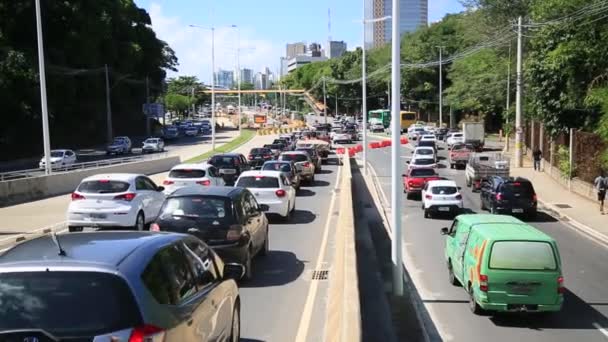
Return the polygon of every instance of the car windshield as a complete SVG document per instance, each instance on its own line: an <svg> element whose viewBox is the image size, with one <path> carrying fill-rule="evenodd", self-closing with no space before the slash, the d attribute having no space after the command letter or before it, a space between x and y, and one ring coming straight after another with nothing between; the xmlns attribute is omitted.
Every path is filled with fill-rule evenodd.
<svg viewBox="0 0 608 342"><path fill-rule="evenodd" d="M262 168L262 170L274 171L289 172L291 171L291 164L287 163L282 163L273 162L269 163L265 163Z"/></svg>
<svg viewBox="0 0 608 342"><path fill-rule="evenodd" d="M431 169L414 169L410 172L410 176L413 177L427 177L436 176L435 171Z"/></svg>
<svg viewBox="0 0 608 342"><path fill-rule="evenodd" d="M300 154L283 154L280 156L280 160L289 161L299 162L303 162L308 160L308 158L306 155Z"/></svg>
<svg viewBox="0 0 608 342"><path fill-rule="evenodd" d="M110 193L119 193L127 191L131 185L129 183L122 181L118 181L103 179L99 180L86 181L82 182L76 191L83 193L95 193L99 194Z"/></svg>
<svg viewBox="0 0 608 342"><path fill-rule="evenodd" d="M556 258L552 247L550 243L539 241L498 241L493 244L490 258L489 267L493 269L497 269L541 271L545 270L548 271L556 270L557 266Z"/></svg>
<svg viewBox="0 0 608 342"><path fill-rule="evenodd" d="M116 139L114 140L113 140L112 144L123 144L124 142L124 140L122 139Z"/></svg>
<svg viewBox="0 0 608 342"><path fill-rule="evenodd" d="M418 146L433 147L435 146L435 142L430 140L423 140L419 142Z"/></svg>
<svg viewBox="0 0 608 342"><path fill-rule="evenodd" d="M155 144L159 142L159 140L157 139L148 139L144 141L144 143L149 144Z"/></svg>
<svg viewBox="0 0 608 342"><path fill-rule="evenodd" d="M431 190L432 194L441 195L449 195L456 194L458 190L457 187L453 186L435 186L431 188Z"/></svg>
<svg viewBox="0 0 608 342"><path fill-rule="evenodd" d="M434 153L435 152L431 149L417 149L415 152L415 154L420 155L433 155Z"/></svg>
<svg viewBox="0 0 608 342"><path fill-rule="evenodd" d="M430 165L435 163L435 161L433 159L429 158L416 158L418 159L414 159L412 163L416 165Z"/></svg>
<svg viewBox="0 0 608 342"><path fill-rule="evenodd" d="M38 272L0 273L0 331L24 329L42 329L58 337L91 336L100 335L141 325L141 316L130 289L120 277L109 273L93 272L68 272L46 271Z"/></svg>
<svg viewBox="0 0 608 342"><path fill-rule="evenodd" d="M267 146L267 148L276 150L281 149L281 145L277 144L268 144L270 145L265 145L266 148Z"/></svg>
<svg viewBox="0 0 608 342"><path fill-rule="evenodd" d="M239 178L235 186L239 187L250 188L279 188L279 181L277 177L265 176L245 176Z"/></svg>
<svg viewBox="0 0 608 342"><path fill-rule="evenodd" d="M209 160L209 164L213 165L217 167L227 166L231 167L235 165L235 158L231 156L214 156Z"/></svg>
<svg viewBox="0 0 608 342"><path fill-rule="evenodd" d="M177 178L181 179L196 178L201 178L205 177L206 173L205 170L197 169L173 169L175 170L171 170L169 174L169 178Z"/></svg>
<svg viewBox="0 0 608 342"><path fill-rule="evenodd" d="M197 196L184 196L182 197L171 197L166 200L161 209L160 219L166 219L170 217L185 217L205 219L224 219L231 211L232 205L229 199L215 197Z"/></svg>
<svg viewBox="0 0 608 342"><path fill-rule="evenodd" d="M62 151L51 151L50 156L53 158L62 157L64 156L64 152Z"/></svg>
<svg viewBox="0 0 608 342"><path fill-rule="evenodd" d="M455 138L462 138L463 136L463 134L461 133L456 133L452 134L452 137Z"/></svg>

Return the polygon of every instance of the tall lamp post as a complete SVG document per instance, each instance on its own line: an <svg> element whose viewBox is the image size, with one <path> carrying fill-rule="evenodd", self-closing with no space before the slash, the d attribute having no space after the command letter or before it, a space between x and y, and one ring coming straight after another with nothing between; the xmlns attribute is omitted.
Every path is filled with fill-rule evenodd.
<svg viewBox="0 0 608 342"><path fill-rule="evenodd" d="M41 102L42 114L43 138L43 145L45 165L45 174L49 175L52 171L52 167L50 157L50 134L49 127L48 110L46 86L45 64L44 55L44 48L42 28L41 17L41 11L40 0L35 0L38 48L39 70Z"/></svg>

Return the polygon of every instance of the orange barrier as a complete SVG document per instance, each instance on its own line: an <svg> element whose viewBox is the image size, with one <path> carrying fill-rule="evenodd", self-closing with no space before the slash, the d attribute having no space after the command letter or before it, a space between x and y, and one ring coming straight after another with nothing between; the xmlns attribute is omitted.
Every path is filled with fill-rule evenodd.
<svg viewBox="0 0 608 342"><path fill-rule="evenodd" d="M337 148L336 150L336 154L341 155L343 155L345 152L345 148L341 147L343 148Z"/></svg>
<svg viewBox="0 0 608 342"><path fill-rule="evenodd" d="M348 148L349 157L354 157L356 153L356 150L353 148Z"/></svg>
<svg viewBox="0 0 608 342"><path fill-rule="evenodd" d="M381 143L381 147L387 147L392 146L392 142L389 140L383 140Z"/></svg>
<svg viewBox="0 0 608 342"><path fill-rule="evenodd" d="M355 146L356 153L357 152L362 152L363 150L363 146L359 144Z"/></svg>
<svg viewBox="0 0 608 342"><path fill-rule="evenodd" d="M373 142L369 144L369 148L374 149L382 147L380 146L382 145L378 142Z"/></svg>
<svg viewBox="0 0 608 342"><path fill-rule="evenodd" d="M408 139L406 137L402 137L400 140L401 144L408 144Z"/></svg>

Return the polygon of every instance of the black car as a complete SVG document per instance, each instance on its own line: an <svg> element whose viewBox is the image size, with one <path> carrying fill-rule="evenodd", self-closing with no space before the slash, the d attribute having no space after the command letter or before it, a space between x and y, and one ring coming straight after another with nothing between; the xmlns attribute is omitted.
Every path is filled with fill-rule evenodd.
<svg viewBox="0 0 608 342"><path fill-rule="evenodd" d="M437 147L435 141L430 140L422 141L419 138L417 145L417 147L432 147L435 151L436 154L437 152Z"/></svg>
<svg viewBox="0 0 608 342"><path fill-rule="evenodd" d="M273 159L273 153L271 149L267 148L254 148L250 150L248 157L250 168L258 168L262 166L265 162Z"/></svg>
<svg viewBox="0 0 608 342"><path fill-rule="evenodd" d="M273 142L273 144L277 144L282 145L284 146L282 150L285 151L293 149L291 148L293 147L291 142L285 139L275 139Z"/></svg>
<svg viewBox="0 0 608 342"><path fill-rule="evenodd" d="M232 153L225 153L223 154L217 154L213 156L209 159L208 163L216 167L227 185L233 185L236 180L241 173L250 169L251 168L246 158L242 154Z"/></svg>
<svg viewBox="0 0 608 342"><path fill-rule="evenodd" d="M316 148L312 147L300 147L296 148L296 151L303 151L309 154L315 166L315 173L319 173L321 171L322 167L322 158L319 154Z"/></svg>
<svg viewBox="0 0 608 342"><path fill-rule="evenodd" d="M481 208L486 209L495 214L507 214L522 215L529 219L535 219L537 212L537 197L533 185L528 179L520 178L493 176L482 180L480 192L481 202Z"/></svg>
<svg viewBox="0 0 608 342"><path fill-rule="evenodd" d="M269 208L265 205L259 205L248 189L237 187L186 187L177 190L167 197L160 211L154 227L161 231L166 231L192 234L207 243L225 262L242 264L245 268L243 278L247 280L252 279L252 260L257 254L264 255L268 254L269 249L268 230L268 221L264 212Z"/></svg>

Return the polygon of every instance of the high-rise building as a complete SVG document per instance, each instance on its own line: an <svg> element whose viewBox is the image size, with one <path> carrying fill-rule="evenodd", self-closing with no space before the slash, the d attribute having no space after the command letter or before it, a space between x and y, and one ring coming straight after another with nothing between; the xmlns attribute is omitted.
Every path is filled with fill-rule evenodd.
<svg viewBox="0 0 608 342"><path fill-rule="evenodd" d="M316 43L311 43L309 47L311 57L321 57L322 55L322 49L320 44Z"/></svg>
<svg viewBox="0 0 608 342"><path fill-rule="evenodd" d="M254 82L254 86L256 90L263 90L268 88L267 75L261 72L259 72L255 74Z"/></svg>
<svg viewBox="0 0 608 342"><path fill-rule="evenodd" d="M332 58L336 58L342 56L347 50L347 46L346 42L342 41L329 41L326 47L325 52L325 56L331 59Z"/></svg>
<svg viewBox="0 0 608 342"><path fill-rule="evenodd" d="M428 0L400 0L400 20L399 24L400 34L415 31L417 28L428 25ZM370 25L373 33L369 34L370 29L368 25L368 34L366 34L366 43L370 44L367 38L371 38L373 46L380 46L391 41L392 37L392 23L390 19L386 21L374 23ZM378 18L392 15L392 0L368 0L365 12L367 19Z"/></svg>
<svg viewBox="0 0 608 342"><path fill-rule="evenodd" d="M288 44L286 46L286 55L287 59L289 59L299 55L305 55L307 50L306 43L302 42L296 42L298 43L294 43Z"/></svg>
<svg viewBox="0 0 608 342"><path fill-rule="evenodd" d="M242 70L241 68L241 73L240 75L242 84L243 83L249 83L253 84L254 83L253 76L254 78L253 70L251 69L243 68Z"/></svg>
<svg viewBox="0 0 608 342"><path fill-rule="evenodd" d="M288 64L289 58L285 57L280 57L280 76L281 78L287 75L288 71Z"/></svg>
<svg viewBox="0 0 608 342"><path fill-rule="evenodd" d="M290 73L300 67L306 64L323 61L327 61L327 57L323 56L314 57L306 55L302 56L297 56L293 58L288 60L287 65L287 72Z"/></svg>
<svg viewBox="0 0 608 342"><path fill-rule="evenodd" d="M234 71L224 70L220 69L216 74L215 79L216 77L216 84L217 86L222 88L231 89L234 85Z"/></svg>

